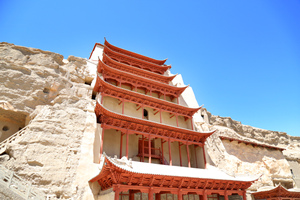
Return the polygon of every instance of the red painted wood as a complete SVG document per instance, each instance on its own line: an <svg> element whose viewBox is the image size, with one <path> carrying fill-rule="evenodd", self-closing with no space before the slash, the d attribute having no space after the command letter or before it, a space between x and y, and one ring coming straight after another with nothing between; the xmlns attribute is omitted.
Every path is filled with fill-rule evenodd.
<svg viewBox="0 0 300 200"><path fill-rule="evenodd" d="M172 165L172 159L171 146L171 141L169 138L168 142L169 148L169 161L171 167Z"/></svg>
<svg viewBox="0 0 300 200"><path fill-rule="evenodd" d="M188 144L187 142L186 147L188 159L188 166L190 169L191 165L190 160L190 156L189 151Z"/></svg>

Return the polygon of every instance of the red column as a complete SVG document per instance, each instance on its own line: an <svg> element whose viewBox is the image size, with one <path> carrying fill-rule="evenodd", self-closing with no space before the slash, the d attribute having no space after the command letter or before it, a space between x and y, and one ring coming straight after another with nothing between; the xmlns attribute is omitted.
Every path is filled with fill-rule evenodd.
<svg viewBox="0 0 300 200"><path fill-rule="evenodd" d="M206 190L204 190L203 195L203 200L207 200L207 194Z"/></svg>
<svg viewBox="0 0 300 200"><path fill-rule="evenodd" d="M121 132L120 145L120 158L122 158L122 151L123 137L123 133Z"/></svg>
<svg viewBox="0 0 300 200"><path fill-rule="evenodd" d="M246 197L246 191L243 191L243 200L244 200L248 199Z"/></svg>
<svg viewBox="0 0 300 200"><path fill-rule="evenodd" d="M224 196L224 200L228 200L228 196L227 191L225 191Z"/></svg>
<svg viewBox="0 0 300 200"><path fill-rule="evenodd" d="M126 132L126 156L128 160L128 142L129 138L128 129Z"/></svg>
<svg viewBox="0 0 300 200"><path fill-rule="evenodd" d="M148 200L153 200L153 189L151 187L149 190L148 196Z"/></svg>
<svg viewBox="0 0 300 200"><path fill-rule="evenodd" d="M142 135L142 162L144 162L144 135Z"/></svg>
<svg viewBox="0 0 300 200"><path fill-rule="evenodd" d="M177 98L177 104L179 104L179 95Z"/></svg>
<svg viewBox="0 0 300 200"><path fill-rule="evenodd" d="M169 165L172 166L172 162L171 149L171 145L170 147L171 143L170 138L168 141L169 155Z"/></svg>
<svg viewBox="0 0 300 200"><path fill-rule="evenodd" d="M182 159L181 150L181 146L180 142L178 142L179 148L180 162L180 166L182 166Z"/></svg>
<svg viewBox="0 0 300 200"><path fill-rule="evenodd" d="M178 191L178 200L182 200L183 199L182 196L182 192L180 188Z"/></svg>
<svg viewBox="0 0 300 200"><path fill-rule="evenodd" d="M149 157L149 163L151 163L151 137L149 133L148 147Z"/></svg>
<svg viewBox="0 0 300 200"><path fill-rule="evenodd" d="M186 147L188 159L188 166L190 169L191 165L190 162L190 158L189 151L188 144L187 142Z"/></svg>
<svg viewBox="0 0 300 200"><path fill-rule="evenodd" d="M178 120L178 115L176 113L175 117L176 115L176 121L177 127L179 127Z"/></svg>
<svg viewBox="0 0 300 200"><path fill-rule="evenodd" d="M190 118L191 122L191 129L194 130L192 117Z"/></svg>
<svg viewBox="0 0 300 200"><path fill-rule="evenodd" d="M119 200L119 196L120 190L119 188L116 188L114 192L115 192L115 196L114 200Z"/></svg>

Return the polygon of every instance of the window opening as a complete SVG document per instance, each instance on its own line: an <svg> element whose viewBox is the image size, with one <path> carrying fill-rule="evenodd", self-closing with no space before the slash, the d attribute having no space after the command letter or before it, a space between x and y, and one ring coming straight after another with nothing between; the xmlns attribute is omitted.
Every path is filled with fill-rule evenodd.
<svg viewBox="0 0 300 200"><path fill-rule="evenodd" d="M143 111L143 113L144 119L149 120L148 112L145 108Z"/></svg>

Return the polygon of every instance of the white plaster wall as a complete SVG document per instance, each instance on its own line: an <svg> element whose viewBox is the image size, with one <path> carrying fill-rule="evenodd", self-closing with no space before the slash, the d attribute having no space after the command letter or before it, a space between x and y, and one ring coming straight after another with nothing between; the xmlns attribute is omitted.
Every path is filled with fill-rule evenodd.
<svg viewBox="0 0 300 200"><path fill-rule="evenodd" d="M97 45L94 50L89 60L94 61L98 61L98 59L101 59L102 61L103 55L103 51L104 47L100 45Z"/></svg>

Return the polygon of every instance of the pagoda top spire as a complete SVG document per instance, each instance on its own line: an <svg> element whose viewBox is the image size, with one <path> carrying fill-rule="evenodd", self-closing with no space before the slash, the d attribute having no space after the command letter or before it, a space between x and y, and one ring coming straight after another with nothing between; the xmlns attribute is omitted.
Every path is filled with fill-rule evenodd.
<svg viewBox="0 0 300 200"><path fill-rule="evenodd" d="M117 52L130 56L143 60L156 64L160 65L164 65L164 63L165 63L167 59L161 60L154 59L146 56L129 51L115 46L109 43L106 39L107 38L103 38L105 39L104 45Z"/></svg>

